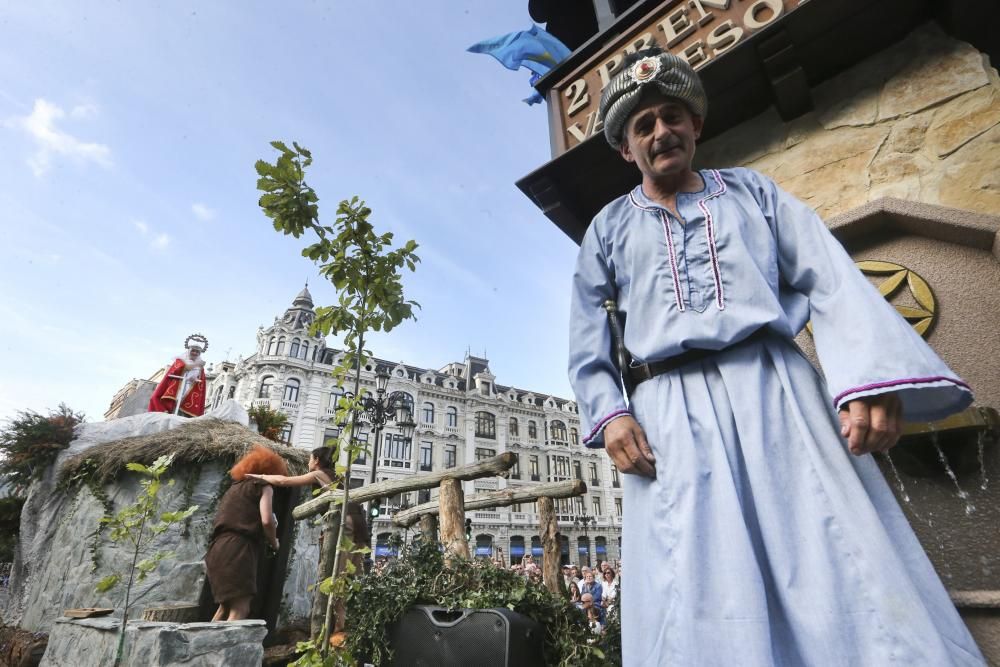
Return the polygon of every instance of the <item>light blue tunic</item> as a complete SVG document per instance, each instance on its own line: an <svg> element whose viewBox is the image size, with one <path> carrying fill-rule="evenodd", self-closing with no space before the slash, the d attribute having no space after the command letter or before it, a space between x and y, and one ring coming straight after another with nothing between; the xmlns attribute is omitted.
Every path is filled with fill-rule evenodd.
<svg viewBox="0 0 1000 667"><path fill-rule="evenodd" d="M861 396L898 391L908 420L936 420L970 405L971 392L867 281L815 213L761 174L745 169L699 172L706 187L699 193L678 193L677 206L684 224L647 198L640 187L607 205L594 219L581 246L572 293L569 372L590 447L603 447L603 427L620 415L632 413L644 429L656 456L656 480L624 475L623 577L623 651L625 666L976 665L985 663L871 457L853 457L846 449L834 408ZM724 349L764 326L774 335L729 349L641 384L627 407L612 360L610 332L602 302L615 297L625 318L625 343L637 361L656 361L692 348ZM825 382L790 341L810 319Z"/></svg>

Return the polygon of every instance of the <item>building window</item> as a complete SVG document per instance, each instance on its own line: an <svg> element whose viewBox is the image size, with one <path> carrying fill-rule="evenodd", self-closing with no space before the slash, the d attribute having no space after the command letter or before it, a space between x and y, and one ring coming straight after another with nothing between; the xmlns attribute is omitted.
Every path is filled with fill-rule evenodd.
<svg viewBox="0 0 1000 667"><path fill-rule="evenodd" d="M567 433L565 424L561 421L552 421L549 430L551 439L565 442L567 439Z"/></svg>
<svg viewBox="0 0 1000 667"><path fill-rule="evenodd" d="M612 483L613 488L620 488L620 481L619 472L616 466L612 465L611 467Z"/></svg>
<svg viewBox="0 0 1000 667"><path fill-rule="evenodd" d="M383 436L384 440L383 447L383 456L385 460L384 466L397 467L410 468L411 462L411 440L396 433L388 433Z"/></svg>
<svg viewBox="0 0 1000 667"><path fill-rule="evenodd" d="M353 464L366 465L367 459L368 433L357 433L355 436L356 446L359 448Z"/></svg>
<svg viewBox="0 0 1000 667"><path fill-rule="evenodd" d="M622 498L616 497L614 499L615 511L617 516L620 517L624 514L623 513Z"/></svg>
<svg viewBox="0 0 1000 667"><path fill-rule="evenodd" d="M286 424L280 433L279 438L281 442L287 445L291 445L292 430L293 428L291 424Z"/></svg>
<svg viewBox="0 0 1000 667"><path fill-rule="evenodd" d="M490 383L486 382L480 383L480 391L481 395L488 396L490 395Z"/></svg>
<svg viewBox="0 0 1000 667"><path fill-rule="evenodd" d="M585 498L579 496L574 499L575 509L575 513L578 515L582 515L586 514Z"/></svg>
<svg viewBox="0 0 1000 667"><path fill-rule="evenodd" d="M447 427L457 427L458 423L458 417L457 408L453 407L448 407L446 412L447 418Z"/></svg>
<svg viewBox="0 0 1000 667"><path fill-rule="evenodd" d="M293 358L298 358L300 351L300 341L298 338L294 338L291 343L289 350L289 356Z"/></svg>
<svg viewBox="0 0 1000 667"><path fill-rule="evenodd" d="M597 463L591 462L588 467L590 475L590 482L591 486L599 486L599 481L597 473Z"/></svg>
<svg viewBox="0 0 1000 667"><path fill-rule="evenodd" d="M511 469L511 475L510 473L511 478L516 479L520 479L519 455L515 453L515 461L514 465Z"/></svg>
<svg viewBox="0 0 1000 667"><path fill-rule="evenodd" d="M273 376L266 376L262 378L258 394L258 398L270 398L270 394L273 383Z"/></svg>
<svg viewBox="0 0 1000 667"><path fill-rule="evenodd" d="M304 360L308 360L309 343L307 341L303 341L302 344L300 358Z"/></svg>
<svg viewBox="0 0 1000 667"><path fill-rule="evenodd" d="M444 449L444 468L453 468L457 466L457 449L456 445L446 445Z"/></svg>
<svg viewBox="0 0 1000 667"><path fill-rule="evenodd" d="M422 442L420 446L420 471L432 471L433 442Z"/></svg>
<svg viewBox="0 0 1000 667"><path fill-rule="evenodd" d="M434 424L434 404L431 402L424 402L422 410L422 422L429 424Z"/></svg>
<svg viewBox="0 0 1000 667"><path fill-rule="evenodd" d="M487 534L481 534L476 537L476 546L474 556L478 558L491 558L493 554L493 548L492 544L493 540L492 536Z"/></svg>
<svg viewBox="0 0 1000 667"><path fill-rule="evenodd" d="M515 438L519 436L518 421L515 417L511 417L509 421L508 436Z"/></svg>
<svg viewBox="0 0 1000 667"><path fill-rule="evenodd" d="M597 496L592 496L592 502L593 516L596 517L600 516L602 513L601 497Z"/></svg>
<svg viewBox="0 0 1000 667"><path fill-rule="evenodd" d="M334 428L324 430L323 445L325 447L335 447L339 441L340 429Z"/></svg>
<svg viewBox="0 0 1000 667"><path fill-rule="evenodd" d="M475 458L476 462L478 462L492 458L496 455L496 450L487 448L476 448L475 453Z"/></svg>
<svg viewBox="0 0 1000 667"><path fill-rule="evenodd" d="M523 536L512 536L510 539L510 565L520 564L525 553L525 540Z"/></svg>
<svg viewBox="0 0 1000 667"><path fill-rule="evenodd" d="M573 428L574 429L570 429L570 440L573 445L579 445L579 438L577 429Z"/></svg>
<svg viewBox="0 0 1000 667"><path fill-rule="evenodd" d="M233 399L235 395L236 390L236 386L234 385L229 388L228 397L229 399Z"/></svg>
<svg viewBox="0 0 1000 667"><path fill-rule="evenodd" d="M552 460L554 464L554 476L564 479L569 479L570 475L570 461L569 457L563 456L553 456Z"/></svg>
<svg viewBox="0 0 1000 667"><path fill-rule="evenodd" d="M344 390L340 387L335 385L330 391L328 410L333 411L337 410L340 398L344 394Z"/></svg>
<svg viewBox="0 0 1000 667"><path fill-rule="evenodd" d="M223 389L220 385L216 391L216 395L214 400L213 407L217 407L221 401Z"/></svg>
<svg viewBox="0 0 1000 667"><path fill-rule="evenodd" d="M267 355L273 355L275 354L277 342L276 337L272 336L270 339L267 350Z"/></svg>
<svg viewBox="0 0 1000 667"><path fill-rule="evenodd" d="M431 498L431 489L423 489L417 491L417 503L420 504L430 502Z"/></svg>
<svg viewBox="0 0 1000 667"><path fill-rule="evenodd" d="M284 352L286 338L282 336L278 340L277 346L274 354L281 356Z"/></svg>
<svg viewBox="0 0 1000 667"><path fill-rule="evenodd" d="M574 461L573 463L574 473L574 477L579 480L583 480L582 470L582 466L580 461Z"/></svg>
<svg viewBox="0 0 1000 667"><path fill-rule="evenodd" d="M475 435L482 438L495 439L496 435L495 416L488 412L480 411L476 413L476 428Z"/></svg>
<svg viewBox="0 0 1000 667"><path fill-rule="evenodd" d="M539 462L539 458L536 454L529 457L530 474L532 481L540 481Z"/></svg>
<svg viewBox="0 0 1000 667"><path fill-rule="evenodd" d="M528 437L531 439L537 439L537 426L535 421L529 419L528 424Z"/></svg>
<svg viewBox="0 0 1000 667"><path fill-rule="evenodd" d="M283 400L288 401L298 401L300 385L299 380L292 378L287 380L284 389Z"/></svg>

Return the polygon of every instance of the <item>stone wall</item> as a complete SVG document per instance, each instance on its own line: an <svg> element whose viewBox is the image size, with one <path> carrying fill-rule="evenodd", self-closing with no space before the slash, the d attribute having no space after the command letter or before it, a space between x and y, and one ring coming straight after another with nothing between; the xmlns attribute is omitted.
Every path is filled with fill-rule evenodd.
<svg viewBox="0 0 1000 667"><path fill-rule="evenodd" d="M767 174L785 189L811 205L826 219L878 198L888 196L986 213L1000 212L1000 78L985 56L969 45L950 38L934 24L926 24L906 38L813 89L814 111L787 124L772 109L698 146L696 167L748 166Z"/></svg>
<svg viewBox="0 0 1000 667"><path fill-rule="evenodd" d="M106 511L100 501L82 484L67 492L56 488L54 467L31 489L22 514L22 528L7 604L3 611L4 623L32 631L47 631L66 608L108 607L122 610L124 583L107 593L95 593L96 583L110 572L125 572L132 554L103 535L96 543L100 565L95 571L92 553L99 521ZM217 463L201 466L175 465L166 475L177 483L160 491L161 507L165 512L194 504L201 506L185 530L175 528L162 535L151 551L171 550L176 557L163 561L147 580L133 585L131 618L137 617L145 607L175 604L198 604L206 573L203 560L217 503L223 470ZM294 536L279 616L278 628L296 624L307 627L312 596L307 587L315 582L319 528L306 521L294 526ZM139 489L139 478L129 472L105 489L116 511L133 501Z"/></svg>
<svg viewBox="0 0 1000 667"><path fill-rule="evenodd" d="M192 623L186 624L142 622L130 622L126 629L122 665L154 667L215 667L223 665L260 665L263 658L262 642L267 632L264 622L257 620L221 623ZM41 662L41 667L104 667L114 663L121 620L105 618L89 619L59 619L53 628L45 654Z"/></svg>

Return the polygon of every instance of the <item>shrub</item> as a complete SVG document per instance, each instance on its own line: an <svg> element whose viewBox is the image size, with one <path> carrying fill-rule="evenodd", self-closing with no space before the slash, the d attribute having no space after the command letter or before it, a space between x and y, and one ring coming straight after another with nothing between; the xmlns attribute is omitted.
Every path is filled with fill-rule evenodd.
<svg viewBox="0 0 1000 667"><path fill-rule="evenodd" d="M75 427L85 420L83 413L76 413L64 404L60 404L59 408L45 416L30 410L19 412L0 432L0 476L13 487L15 494L22 494L31 483L40 478L45 470L53 463L60 452L69 446L72 440Z"/></svg>

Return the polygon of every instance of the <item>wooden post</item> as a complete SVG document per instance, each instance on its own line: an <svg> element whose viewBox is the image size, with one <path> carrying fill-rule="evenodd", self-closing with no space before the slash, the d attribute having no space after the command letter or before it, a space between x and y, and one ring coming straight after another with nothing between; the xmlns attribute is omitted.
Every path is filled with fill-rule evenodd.
<svg viewBox="0 0 1000 667"><path fill-rule="evenodd" d="M465 534L464 496L461 481L456 479L446 479L441 482L439 499L440 503L440 523L441 541L445 549L446 557L453 557L458 556L466 558L470 557L469 549Z"/></svg>
<svg viewBox="0 0 1000 667"><path fill-rule="evenodd" d="M315 588L310 624L311 637L321 636L322 629L325 622L327 605L327 596L320 591L320 583L331 576L335 555L336 538L339 530L340 516L340 511L331 505L324 517L318 580Z"/></svg>
<svg viewBox="0 0 1000 667"><path fill-rule="evenodd" d="M436 515L432 514L425 514L420 517L420 532L424 541L429 542L436 542L438 539L438 519Z"/></svg>
<svg viewBox="0 0 1000 667"><path fill-rule="evenodd" d="M548 590L555 594L563 595L563 589L564 583L561 576L560 559L560 548L558 528L553 498L543 497L538 500L540 524L540 535L543 548L543 557L542 566L543 582Z"/></svg>

